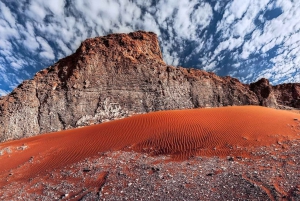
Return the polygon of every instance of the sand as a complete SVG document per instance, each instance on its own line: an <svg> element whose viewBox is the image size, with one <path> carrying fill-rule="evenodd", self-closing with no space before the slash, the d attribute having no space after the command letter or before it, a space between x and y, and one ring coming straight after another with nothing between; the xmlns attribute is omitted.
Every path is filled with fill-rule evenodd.
<svg viewBox="0 0 300 201"><path fill-rule="evenodd" d="M196 155L215 156L223 156L231 154L242 154L249 148L265 146L269 146L275 143L279 144L283 141L287 140L300 139L299 131L300 119L300 114L279 110L256 106L236 106L232 107L167 111L155 112L100 124L92 126L42 135L34 137L3 143L0 144L0 150L9 148L9 153L5 152L0 156L0 178L4 178L8 173L13 172L10 181L26 180L39 174L77 162L85 158L93 156L103 152L118 150L128 150L148 153L152 155L168 155L175 159L185 159ZM0 179L0 185L6 182Z"/></svg>

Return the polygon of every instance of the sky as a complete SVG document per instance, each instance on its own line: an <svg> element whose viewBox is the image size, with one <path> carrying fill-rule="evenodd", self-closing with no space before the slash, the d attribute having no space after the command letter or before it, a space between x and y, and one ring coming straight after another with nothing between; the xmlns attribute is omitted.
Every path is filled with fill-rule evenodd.
<svg viewBox="0 0 300 201"><path fill-rule="evenodd" d="M300 1L296 0L151 0L59 0L20 0L16 1L6 0L0 0L0 97L10 92L24 80L32 78L36 72L53 64L58 60L73 53L85 39L98 36L102 36L112 33L127 33L139 30L152 31L158 35L164 60L167 64L176 66L191 67L213 72L221 76L233 76L245 83L251 83L263 77L268 78L273 85L290 82L300 82Z"/></svg>

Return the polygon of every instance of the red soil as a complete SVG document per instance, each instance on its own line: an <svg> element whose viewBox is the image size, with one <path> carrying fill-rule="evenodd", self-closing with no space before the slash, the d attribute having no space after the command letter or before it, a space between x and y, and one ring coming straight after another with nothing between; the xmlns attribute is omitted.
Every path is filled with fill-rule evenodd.
<svg viewBox="0 0 300 201"><path fill-rule="evenodd" d="M92 126L43 135L4 143L0 144L0 150L6 147L10 147L12 153L4 153L0 158L0 187L3 180L4 176L8 175L9 171L13 171L12 180L28 179L40 173L67 165L95 155L101 152L124 149L132 149L136 151L145 152L153 154L163 154L170 155L174 158L189 157L193 155L212 155L223 156L227 154L233 154L240 149L261 146L267 146L285 140L300 139L299 131L300 114L256 106L237 106L230 107L207 109L198 109L156 112L145 114ZM29 146L24 150L16 150L23 145Z"/></svg>

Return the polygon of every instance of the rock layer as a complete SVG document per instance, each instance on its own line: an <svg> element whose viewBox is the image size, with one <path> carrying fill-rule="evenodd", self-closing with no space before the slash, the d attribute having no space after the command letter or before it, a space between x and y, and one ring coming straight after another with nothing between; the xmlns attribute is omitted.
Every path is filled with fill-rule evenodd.
<svg viewBox="0 0 300 201"><path fill-rule="evenodd" d="M74 54L58 61L57 63L37 73L33 79L23 82L10 94L0 98L0 141L6 141L34 135L84 126L125 117L139 113L146 113L151 111L206 107L216 107L234 105L261 105L275 108L286 106L300 108L300 84L284 84L273 87L264 79L250 85L244 84L231 77L220 77L214 74L200 70L169 66L164 63L160 49L157 37L154 33L139 31L127 34L114 34L103 37L99 37L85 40Z"/></svg>

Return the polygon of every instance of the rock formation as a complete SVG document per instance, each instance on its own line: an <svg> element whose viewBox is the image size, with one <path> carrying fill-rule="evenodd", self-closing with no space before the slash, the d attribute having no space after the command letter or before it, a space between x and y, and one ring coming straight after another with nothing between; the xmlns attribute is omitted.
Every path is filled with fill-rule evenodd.
<svg viewBox="0 0 300 201"><path fill-rule="evenodd" d="M134 114L160 110L206 107L216 107L232 105L262 105L276 108L287 106L300 108L300 84L285 84L273 87L269 84L268 80L264 79L250 85L246 85L231 77L220 77L214 74L200 70L169 66L164 63L156 34L149 32L140 31L127 34L114 34L103 37L99 37L85 40L74 54L58 61L57 63L37 73L33 79L25 81L21 84L10 94L0 98L0 141L12 140L44 133L73 128L102 122L114 119L126 117Z"/></svg>
<svg viewBox="0 0 300 201"><path fill-rule="evenodd" d="M277 102L275 97L274 92L272 89L272 87L267 79L263 78L254 83L251 83L249 87L251 91L253 91L257 96L259 103L263 106L272 107L276 108L277 106Z"/></svg>

